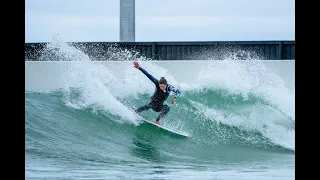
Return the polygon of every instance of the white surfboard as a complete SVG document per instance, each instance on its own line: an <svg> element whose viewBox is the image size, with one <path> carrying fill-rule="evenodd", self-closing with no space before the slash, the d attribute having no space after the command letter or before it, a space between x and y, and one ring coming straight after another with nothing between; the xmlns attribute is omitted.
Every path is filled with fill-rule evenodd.
<svg viewBox="0 0 320 180"><path fill-rule="evenodd" d="M172 133L185 137L189 137L189 135L184 133L179 132L168 128L161 125L159 125L155 123L150 121L143 118L140 119L147 123L153 125L157 127L165 130Z"/></svg>
<svg viewBox="0 0 320 180"><path fill-rule="evenodd" d="M134 110L136 108L132 107L130 109L137 115L138 115L143 122L150 124L162 129L167 131L168 132L178 135L185 137L190 137L188 134L182 133L168 128L161 125L159 125L155 123L150 121L143 118L137 114L136 114Z"/></svg>

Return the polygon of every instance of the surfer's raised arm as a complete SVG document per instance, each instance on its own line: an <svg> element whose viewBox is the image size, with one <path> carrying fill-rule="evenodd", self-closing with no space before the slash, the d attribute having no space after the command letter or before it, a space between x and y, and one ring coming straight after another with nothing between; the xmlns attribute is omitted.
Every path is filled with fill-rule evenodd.
<svg viewBox="0 0 320 180"><path fill-rule="evenodd" d="M160 82L145 70L146 69L141 68L138 62L134 62L133 65L134 63L134 67L138 69L144 73L152 82L156 85Z"/></svg>

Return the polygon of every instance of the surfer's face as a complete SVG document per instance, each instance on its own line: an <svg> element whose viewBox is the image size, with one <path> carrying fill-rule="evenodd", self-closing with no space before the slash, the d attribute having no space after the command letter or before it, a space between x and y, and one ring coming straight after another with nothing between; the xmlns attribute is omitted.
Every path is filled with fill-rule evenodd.
<svg viewBox="0 0 320 180"><path fill-rule="evenodd" d="M162 90L165 90L167 85L165 84L159 84L159 88Z"/></svg>

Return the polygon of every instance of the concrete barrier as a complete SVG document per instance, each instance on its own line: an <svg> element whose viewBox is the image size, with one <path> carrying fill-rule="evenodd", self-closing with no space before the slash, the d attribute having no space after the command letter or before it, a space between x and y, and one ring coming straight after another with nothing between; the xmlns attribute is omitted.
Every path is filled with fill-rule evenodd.
<svg viewBox="0 0 320 180"><path fill-rule="evenodd" d="M76 63L82 63L78 61L25 61L25 91L39 91L52 90L60 88L63 88L70 70ZM196 82L200 71L222 61L198 60L192 61L188 60L184 61L180 60L175 61L151 61L158 66L163 68L180 83L192 83ZM273 61L274 60L266 61L262 60L258 62L266 68L268 72L274 73L284 81L287 87L291 89L294 88L295 78L295 61L291 60L281 61L277 60ZM121 71L132 67L132 61L91 61L90 64L100 64L108 68L111 73L116 73L121 75ZM249 66L257 62L258 61L236 61L236 63L245 64ZM78 82L74 82L74 86L76 86ZM143 66L144 61L139 63ZM228 73L233 73L230 69ZM215 72L212 72L215 76ZM232 79L228 80L232 82Z"/></svg>

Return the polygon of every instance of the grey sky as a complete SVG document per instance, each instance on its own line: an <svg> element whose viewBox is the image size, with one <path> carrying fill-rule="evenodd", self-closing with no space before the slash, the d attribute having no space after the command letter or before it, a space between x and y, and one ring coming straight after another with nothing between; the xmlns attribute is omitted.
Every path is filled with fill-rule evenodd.
<svg viewBox="0 0 320 180"><path fill-rule="evenodd" d="M136 12L136 41L198 41L267 40L295 40L295 0L135 0ZM54 34L58 34L66 41L119 41L119 0L26 0L25 42L46 42L51 41Z"/></svg>

